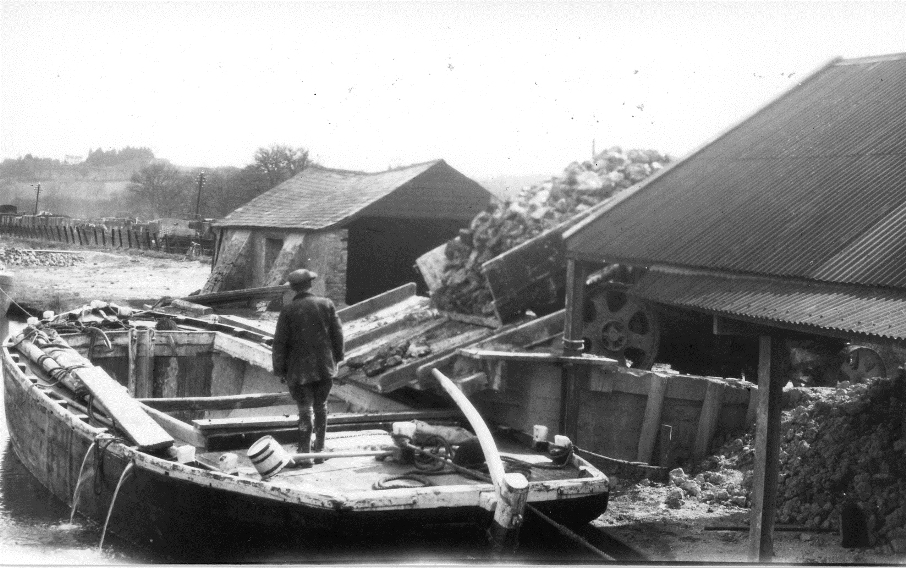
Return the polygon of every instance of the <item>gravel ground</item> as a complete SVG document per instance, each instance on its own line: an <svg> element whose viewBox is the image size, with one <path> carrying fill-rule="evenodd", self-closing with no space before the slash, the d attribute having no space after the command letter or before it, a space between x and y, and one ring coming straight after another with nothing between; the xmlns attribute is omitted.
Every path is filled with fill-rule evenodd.
<svg viewBox="0 0 906 568"><path fill-rule="evenodd" d="M62 249L50 243L31 242L0 236L0 263L4 264L6 272L13 274L15 281L14 300L26 308L51 309L58 312L80 306L94 299L123 303L139 307L145 303L152 303L163 296L183 297L203 286L211 270L210 261L187 260L176 256L144 251L113 252L94 249L80 249L71 254L61 253L46 253L22 254L25 250ZM74 258L73 263L58 260L66 255ZM14 262L2 262L6 258L18 260ZM46 258L54 258L55 262L46 262ZM8 254L14 248L17 254Z"/></svg>

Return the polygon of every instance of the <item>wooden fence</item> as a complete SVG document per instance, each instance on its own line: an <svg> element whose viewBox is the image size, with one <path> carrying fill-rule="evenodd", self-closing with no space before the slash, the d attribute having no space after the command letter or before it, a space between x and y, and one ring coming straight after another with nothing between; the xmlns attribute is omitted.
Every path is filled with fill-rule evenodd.
<svg viewBox="0 0 906 568"><path fill-rule="evenodd" d="M143 230L116 227L108 229L104 227L87 225L77 226L52 226L40 225L34 226L0 225L0 233L21 238L42 240L67 244L71 246L96 247L111 249L125 249L150 250L173 254L186 254L191 250L193 243L198 245L197 250L204 256L213 256L214 239L202 239L184 236L162 235Z"/></svg>

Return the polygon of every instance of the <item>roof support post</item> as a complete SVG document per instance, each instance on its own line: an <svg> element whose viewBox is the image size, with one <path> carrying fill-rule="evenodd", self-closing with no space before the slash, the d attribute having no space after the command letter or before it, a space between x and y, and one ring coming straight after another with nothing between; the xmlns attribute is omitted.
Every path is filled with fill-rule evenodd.
<svg viewBox="0 0 906 568"><path fill-rule="evenodd" d="M758 392L759 397L757 415L754 471L748 559L753 562L770 562L773 557L773 532L778 486L782 390L784 383L784 376L786 352L780 339L769 335L761 335L759 339Z"/></svg>
<svg viewBox="0 0 906 568"><path fill-rule="evenodd" d="M563 349L565 355L578 355L584 350L583 331L583 321L585 286L587 275L587 264L570 257L567 261L566 296L566 304L564 328Z"/></svg>
<svg viewBox="0 0 906 568"><path fill-rule="evenodd" d="M563 342L563 355L579 355L584 350L583 323L585 284L587 276L587 264L570 257L567 261L566 290L566 303ZM580 397L579 382L587 377L588 371L584 365L566 364L562 371L561 408L560 431L577 442Z"/></svg>

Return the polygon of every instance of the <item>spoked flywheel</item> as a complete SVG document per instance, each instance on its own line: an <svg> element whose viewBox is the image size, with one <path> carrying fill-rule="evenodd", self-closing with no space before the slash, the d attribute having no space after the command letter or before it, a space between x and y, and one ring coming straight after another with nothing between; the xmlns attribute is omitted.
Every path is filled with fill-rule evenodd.
<svg viewBox="0 0 906 568"><path fill-rule="evenodd" d="M587 290L583 317L584 321L583 336L586 346L586 352L613 358L630 367L648 369L653 365L659 345L660 331L656 314L652 308L627 294L628 285L619 283L606 283Z"/></svg>

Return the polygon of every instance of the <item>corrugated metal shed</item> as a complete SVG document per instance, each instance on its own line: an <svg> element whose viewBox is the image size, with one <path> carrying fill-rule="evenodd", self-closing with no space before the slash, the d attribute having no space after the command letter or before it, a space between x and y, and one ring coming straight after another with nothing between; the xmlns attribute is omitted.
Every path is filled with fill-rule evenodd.
<svg viewBox="0 0 906 568"><path fill-rule="evenodd" d="M683 308L754 319L766 324L783 323L812 329L816 332L823 330L833 330L849 334L867 334L896 339L906 339L906 292L873 289L861 286L821 284L766 277L744 277L657 267L649 270L631 292L638 297Z"/></svg>
<svg viewBox="0 0 906 568"><path fill-rule="evenodd" d="M573 256L648 265L658 263L708 269L884 287L906 287L906 155L906 55L833 61L791 90L696 153L643 184L632 195L567 235L567 247Z"/></svg>
<svg viewBox="0 0 906 568"><path fill-rule="evenodd" d="M258 227L315 230L324 229L345 223L358 216L371 215L394 217L470 219L489 203L491 194L483 187L440 160L374 173L345 171L312 166L290 179L253 199L213 225L217 227Z"/></svg>

